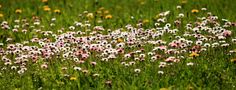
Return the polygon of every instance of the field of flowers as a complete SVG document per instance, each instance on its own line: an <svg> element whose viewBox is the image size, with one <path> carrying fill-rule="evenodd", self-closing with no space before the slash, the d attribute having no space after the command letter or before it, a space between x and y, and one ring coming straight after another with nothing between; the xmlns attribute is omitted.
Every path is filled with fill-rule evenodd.
<svg viewBox="0 0 236 90"><path fill-rule="evenodd" d="M193 90L197 89L228 90L236 90L236 80L236 9L235 0L0 0L0 90L71 90L109 90L113 89L117 90L147 90L151 89L156 90Z"/></svg>

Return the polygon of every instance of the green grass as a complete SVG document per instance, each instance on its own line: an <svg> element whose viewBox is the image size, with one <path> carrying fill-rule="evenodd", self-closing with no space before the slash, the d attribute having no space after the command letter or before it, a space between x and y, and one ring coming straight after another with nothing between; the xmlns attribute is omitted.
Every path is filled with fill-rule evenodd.
<svg viewBox="0 0 236 90"><path fill-rule="evenodd" d="M177 90L201 89L206 90L210 89L215 90L235 90L236 81L236 64L229 61L236 56L234 55L229 56L225 54L230 50L235 49L235 45L233 44L228 48L209 48L206 52L200 53L200 56L192 59L188 58L184 58L179 62L165 68L159 68L159 64L163 59L158 60L155 62L150 62L150 57L147 57L147 60L143 61L137 61L135 65L126 67L120 63L123 61L123 56L119 54L118 58L108 62L103 61L95 56L100 53L94 53L82 64L78 64L71 60L74 58L66 58L65 62L61 57L59 58L54 57L48 60L39 60L38 63L33 63L30 59L26 66L27 70L24 74L19 75L16 70L11 70L9 66L4 65L4 61L0 61L0 89L3 90L18 90L29 90L42 88L42 90L52 89L57 90L72 89L87 90L119 89L134 90L138 89L149 90L156 90L162 88ZM206 16L206 12L201 11L195 15L191 13L191 9L198 9L199 10L204 7L214 15L219 16L220 19L224 18L234 22L236 21L236 17L235 0L188 0L186 4L181 4L181 0L49 0L48 3L43 3L39 0L0 0L1 7L0 11L4 16L0 18L0 22L7 21L12 27L15 25L14 20L26 18L32 26L33 24L32 16L37 16L39 17L44 28L37 26L34 27L43 31L51 31L57 34L57 31L62 28L66 30L62 32L70 31L67 27L74 25L74 21L84 22L85 21L90 21L91 27L101 25L106 29L103 33L107 33L107 29L111 29L114 30L118 28L124 27L128 24L135 25L141 20L150 20L144 26L145 29L153 28L156 15L164 11L171 11L171 14L167 18L169 23L173 24L174 21L179 13L184 13L186 17L183 20L182 28L180 28L180 32L185 32L184 25L190 22L195 22L197 16ZM36 32L33 28L27 28L29 31L25 34L21 32L13 32L10 30L6 30L0 29L0 43L4 43L4 45L0 47L5 49L7 44L16 43L20 43L31 40L33 37L44 38L46 37L52 39L52 36L45 36ZM103 6L112 15L112 19L104 19L95 14L97 10ZM73 66L78 66L87 70L90 71L86 74L80 71L73 70ZM95 17L92 19L88 19L84 13L83 15L84 10L93 13ZM153 46L148 44L144 44L143 47L147 52L152 50ZM51 20L54 16L57 19L54 27L50 27ZM48 61L48 69L41 69L41 64ZM47 5L51 8L50 12L43 11L43 5ZM160 38L169 42L169 37L174 37L171 35L167 35ZM135 47L130 49L126 48L125 51L133 51L141 48ZM76 31L83 31L88 30L88 28L76 28ZM16 14L14 10L19 9L23 10L21 14ZM98 64L94 67L89 63L95 60ZM58 8L62 14L57 14L52 11ZM137 68L141 69L141 73L135 73L133 70ZM232 26L233 37L234 37L236 28ZM182 9L180 10L176 9L176 5L181 5ZM7 43L6 38L11 38L14 40ZM190 62L196 63L192 66L185 65ZM111 85L104 83L109 80L112 81ZM100 76L96 77L92 76L97 72ZM39 44L29 42L30 46ZM163 75L157 73L159 71L164 71ZM76 80L70 80L71 77L76 77ZM102 20L102 23L98 23L97 20ZM65 67L69 68L65 70L60 69ZM67 77L64 75L66 74L71 75ZM135 19L130 19L132 15ZM134 61L132 60L128 60L124 62ZM228 38L229 43L231 38ZM174 25L173 28L177 28ZM187 57L189 54L185 54ZM15 56L10 57L14 58Z"/></svg>

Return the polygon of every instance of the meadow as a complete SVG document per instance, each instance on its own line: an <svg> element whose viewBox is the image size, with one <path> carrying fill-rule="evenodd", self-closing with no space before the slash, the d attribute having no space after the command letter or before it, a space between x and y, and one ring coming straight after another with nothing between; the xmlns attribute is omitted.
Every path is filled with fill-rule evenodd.
<svg viewBox="0 0 236 90"><path fill-rule="evenodd" d="M236 9L235 0L0 0L0 90L99 90L180 90L236 90L236 35Z"/></svg>

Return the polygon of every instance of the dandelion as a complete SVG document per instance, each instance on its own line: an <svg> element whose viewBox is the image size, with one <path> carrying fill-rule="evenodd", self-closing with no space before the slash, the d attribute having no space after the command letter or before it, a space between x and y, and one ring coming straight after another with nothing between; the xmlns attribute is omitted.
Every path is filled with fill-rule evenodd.
<svg viewBox="0 0 236 90"><path fill-rule="evenodd" d="M17 14L21 14L22 12L22 10L20 9L16 9L15 12Z"/></svg>
<svg viewBox="0 0 236 90"><path fill-rule="evenodd" d="M49 1L47 0L41 0L41 2L45 3Z"/></svg>
<svg viewBox="0 0 236 90"><path fill-rule="evenodd" d="M119 38L117 40L118 43L122 43L123 41L123 39Z"/></svg>
<svg viewBox="0 0 236 90"><path fill-rule="evenodd" d="M111 19L112 17L112 15L110 14L108 15L107 16L106 14L105 19Z"/></svg>
<svg viewBox="0 0 236 90"><path fill-rule="evenodd" d="M236 58L234 58L230 60L231 62L236 63Z"/></svg>
<svg viewBox="0 0 236 90"><path fill-rule="evenodd" d="M181 0L181 4L186 4L187 2L187 0Z"/></svg>
<svg viewBox="0 0 236 90"><path fill-rule="evenodd" d="M77 79L77 78L73 76L69 78L71 79L69 80L73 81Z"/></svg>
<svg viewBox="0 0 236 90"><path fill-rule="evenodd" d="M60 14L62 12L58 9L56 9L55 8L54 13Z"/></svg>
<svg viewBox="0 0 236 90"><path fill-rule="evenodd" d="M150 22L148 19L144 19L143 22L144 24Z"/></svg>
<svg viewBox="0 0 236 90"><path fill-rule="evenodd" d="M191 12L194 13L198 13L200 11L197 9L192 9Z"/></svg>
<svg viewBox="0 0 236 90"><path fill-rule="evenodd" d="M109 14L109 10L105 10L104 13L105 14Z"/></svg>
<svg viewBox="0 0 236 90"><path fill-rule="evenodd" d="M194 52L193 52L188 56L193 57L198 57L200 55L198 53Z"/></svg>
<svg viewBox="0 0 236 90"><path fill-rule="evenodd" d="M52 9L50 7L46 6L44 6L43 9L45 11L50 11Z"/></svg>
<svg viewBox="0 0 236 90"><path fill-rule="evenodd" d="M94 17L93 13L89 13L85 16L88 18L91 19L95 18Z"/></svg>
<svg viewBox="0 0 236 90"><path fill-rule="evenodd" d="M4 17L4 16L1 12L0 14L0 18Z"/></svg>

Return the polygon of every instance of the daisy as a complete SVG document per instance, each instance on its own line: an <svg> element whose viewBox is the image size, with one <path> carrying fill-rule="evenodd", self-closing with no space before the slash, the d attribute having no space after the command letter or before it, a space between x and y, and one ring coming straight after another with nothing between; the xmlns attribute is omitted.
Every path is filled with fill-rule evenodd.
<svg viewBox="0 0 236 90"><path fill-rule="evenodd" d="M134 72L139 73L142 71L139 69L135 69Z"/></svg>

